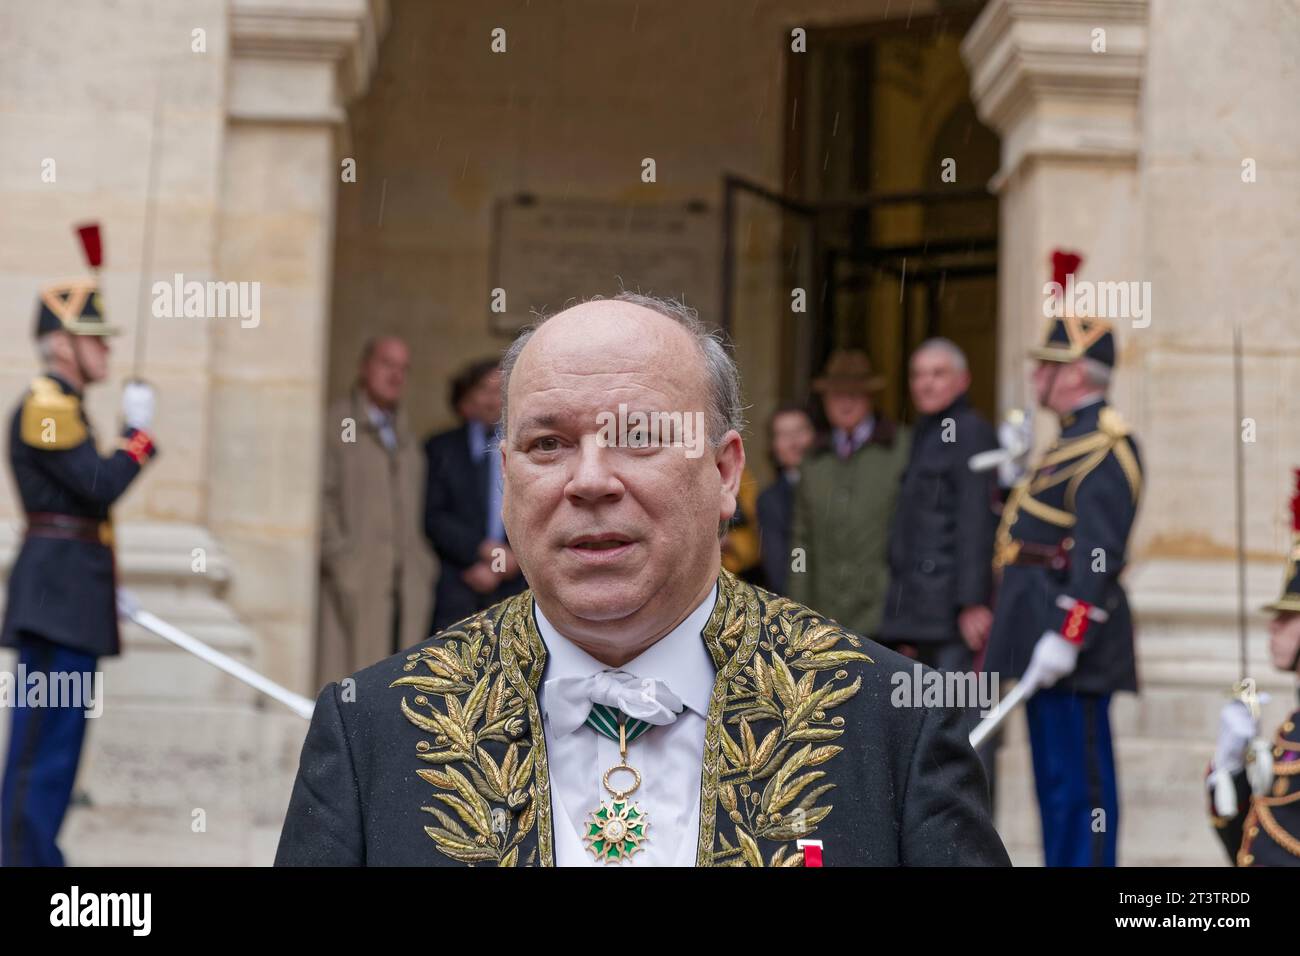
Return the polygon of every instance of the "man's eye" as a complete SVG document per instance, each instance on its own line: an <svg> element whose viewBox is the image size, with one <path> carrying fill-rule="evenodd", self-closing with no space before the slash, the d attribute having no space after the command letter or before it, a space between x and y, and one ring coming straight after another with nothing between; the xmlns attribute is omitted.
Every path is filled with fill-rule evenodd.
<svg viewBox="0 0 1300 956"><path fill-rule="evenodd" d="M537 439L533 442L532 449L547 452L558 450L559 442L557 438L553 437L545 437Z"/></svg>

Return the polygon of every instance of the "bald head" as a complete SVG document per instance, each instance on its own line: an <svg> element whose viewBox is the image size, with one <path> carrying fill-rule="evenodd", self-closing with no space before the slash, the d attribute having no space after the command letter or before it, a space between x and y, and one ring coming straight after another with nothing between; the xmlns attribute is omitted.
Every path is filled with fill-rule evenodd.
<svg viewBox="0 0 1300 956"><path fill-rule="evenodd" d="M588 329L603 328L602 334L627 335L628 327L619 322L629 320L642 323L665 319L687 333L700 357L709 395L706 417L708 440L716 446L728 430L743 431L745 425L740 393L739 373L727 349L719 338L704 325L693 310L673 300L656 298L635 293L623 293L611 299L594 299L548 317L520 335L506 352L502 360L502 432L507 433L509 421L510 381L518 361L535 336L562 318L569 328ZM635 343L636 335L628 339Z"/></svg>
<svg viewBox="0 0 1300 956"><path fill-rule="evenodd" d="M679 624L712 588L720 566L718 527L734 514L744 451L738 431L727 427L730 416L739 417L738 383L729 356L688 311L658 301L623 297L585 302L559 313L519 339L503 359L503 516L512 547L544 613L562 634L608 664L624 663ZM691 455L682 443L608 441L607 423L633 415L696 422L711 434Z"/></svg>
<svg viewBox="0 0 1300 956"><path fill-rule="evenodd" d="M371 402L381 409L392 411L400 404L410 364L410 352L405 342L397 336L384 334L371 339L364 345L359 371L359 384Z"/></svg>
<svg viewBox="0 0 1300 956"><path fill-rule="evenodd" d="M539 326L524 344L507 375L503 421L509 435L511 424L508 410L521 390L533 388L538 372L563 371L564 377L580 377L607 390L614 408L621 397L630 398L634 392L659 401L664 409L670 408L669 396L687 397L692 408L703 409L708 403L707 374L703 358L688 331L670 318L639 305L611 300L593 300L563 311Z"/></svg>

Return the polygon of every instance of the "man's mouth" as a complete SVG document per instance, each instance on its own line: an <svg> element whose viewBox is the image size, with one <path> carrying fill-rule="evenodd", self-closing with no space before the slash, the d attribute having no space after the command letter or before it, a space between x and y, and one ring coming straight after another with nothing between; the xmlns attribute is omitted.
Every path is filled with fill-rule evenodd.
<svg viewBox="0 0 1300 956"><path fill-rule="evenodd" d="M630 543L631 539L625 536L614 534L606 534L602 535L591 535L578 537L569 542L568 547L586 551L608 551L621 547Z"/></svg>
<svg viewBox="0 0 1300 956"><path fill-rule="evenodd" d="M580 536L569 541L565 550L568 554L588 567L598 567L620 562L635 549L635 542L630 537L616 533Z"/></svg>

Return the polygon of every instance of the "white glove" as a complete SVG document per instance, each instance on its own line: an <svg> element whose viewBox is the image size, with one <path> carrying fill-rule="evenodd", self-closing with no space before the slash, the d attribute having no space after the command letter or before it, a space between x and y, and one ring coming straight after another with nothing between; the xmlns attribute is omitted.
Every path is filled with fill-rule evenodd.
<svg viewBox="0 0 1300 956"><path fill-rule="evenodd" d="M1233 775L1244 767L1247 750L1258 733L1258 724L1247 705L1241 700L1232 700L1223 707L1220 714L1218 737L1211 772L1206 782L1211 791L1215 813L1223 817L1235 817L1239 808Z"/></svg>
<svg viewBox="0 0 1300 956"><path fill-rule="evenodd" d="M1233 774L1245 767L1245 754L1251 742L1258 734L1258 722L1254 719L1245 703L1240 700L1233 700L1226 704L1220 712L1218 735L1213 763L1214 770Z"/></svg>
<svg viewBox="0 0 1300 956"><path fill-rule="evenodd" d="M1252 740L1250 747L1252 758L1246 762L1246 772L1252 791L1256 795L1263 795L1267 794L1274 778L1274 767L1272 746L1268 740L1257 736Z"/></svg>
<svg viewBox="0 0 1300 956"><path fill-rule="evenodd" d="M999 424L997 432L999 443L1007 457L998 465L999 483L1004 487L1012 487L1024 473L1027 463L1027 457L1033 442L1033 421L1029 414L1011 415Z"/></svg>
<svg viewBox="0 0 1300 956"><path fill-rule="evenodd" d="M1062 678L1070 674L1075 670L1080 649L1078 645L1067 640L1060 634L1054 631L1049 630L1044 632L1035 646L1030 662L1021 680L1036 689L1044 689L1052 687Z"/></svg>
<svg viewBox="0 0 1300 956"><path fill-rule="evenodd" d="M153 387L141 381L133 381L126 384L123 391L122 406L124 422L128 427L147 432L153 423L156 401Z"/></svg>

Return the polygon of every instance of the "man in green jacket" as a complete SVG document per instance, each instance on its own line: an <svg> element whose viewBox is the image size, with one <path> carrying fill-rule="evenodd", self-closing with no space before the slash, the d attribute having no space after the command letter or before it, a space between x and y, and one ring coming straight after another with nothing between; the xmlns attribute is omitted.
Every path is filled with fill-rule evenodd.
<svg viewBox="0 0 1300 956"><path fill-rule="evenodd" d="M878 632L888 584L887 539L901 474L907 462L910 436L906 429L875 412L874 398L886 383L872 372L868 356L858 349L833 352L822 375L812 385L821 398L831 430L829 447L806 464L797 491L792 539L791 570L787 591L792 599L815 607L845 627L870 638Z"/></svg>

